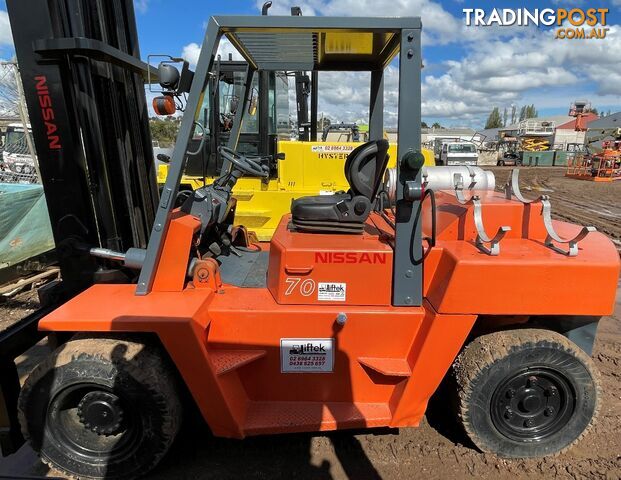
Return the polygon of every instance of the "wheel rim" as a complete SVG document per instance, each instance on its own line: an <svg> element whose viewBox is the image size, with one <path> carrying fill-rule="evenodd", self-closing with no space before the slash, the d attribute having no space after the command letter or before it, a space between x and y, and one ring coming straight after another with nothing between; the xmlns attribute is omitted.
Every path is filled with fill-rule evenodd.
<svg viewBox="0 0 621 480"><path fill-rule="evenodd" d="M524 369L507 377L496 389L491 399L491 415L494 425L500 433L513 440L523 442L538 441L555 434L565 426L575 411L575 390L565 375L558 371L546 367Z"/></svg>
<svg viewBox="0 0 621 480"><path fill-rule="evenodd" d="M46 432L64 449L69 450L92 463L109 463L131 456L139 444L142 436L142 423L139 416L129 402L125 402L108 388L98 384L80 384L70 386L58 392L50 402L47 413Z"/></svg>

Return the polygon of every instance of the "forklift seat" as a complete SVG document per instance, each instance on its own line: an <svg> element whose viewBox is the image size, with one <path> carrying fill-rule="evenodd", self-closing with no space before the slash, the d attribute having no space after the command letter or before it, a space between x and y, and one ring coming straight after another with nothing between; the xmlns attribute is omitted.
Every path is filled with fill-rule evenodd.
<svg viewBox="0 0 621 480"><path fill-rule="evenodd" d="M389 142L384 139L364 143L354 149L348 156L345 163L344 172L350 187L349 192L330 195L308 196L294 200L291 207L292 223L296 230L321 233L362 233L365 222L371 212L383 178L389 158L388 152Z"/></svg>

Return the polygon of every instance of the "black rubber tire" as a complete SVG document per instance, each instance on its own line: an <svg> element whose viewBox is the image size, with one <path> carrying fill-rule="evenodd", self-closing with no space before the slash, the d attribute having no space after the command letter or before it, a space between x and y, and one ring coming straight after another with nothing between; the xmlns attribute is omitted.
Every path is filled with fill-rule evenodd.
<svg viewBox="0 0 621 480"><path fill-rule="evenodd" d="M581 439L591 427L598 413L601 394L599 375L592 361L579 347L562 335L552 331L536 329L520 329L492 333L475 339L465 347L454 363L453 370L458 417L467 435L481 451L511 458L530 458L557 454L569 448ZM502 420L492 414L499 397L494 395L510 379L537 371L550 372L567 382L568 390L566 405L569 411L550 432L541 438L517 438L503 431Z"/></svg>
<svg viewBox="0 0 621 480"><path fill-rule="evenodd" d="M35 451L39 453L42 461L71 478L129 480L143 475L153 468L166 453L178 432L182 417L182 410L176 386L176 376L158 346L141 343L124 338L87 338L77 337L60 347L30 374L20 394L18 409L23 433ZM61 410L61 398L81 395L80 389L92 389L114 393L119 399L125 410L123 422L131 426L113 435L99 435L77 421L77 408ZM98 449L98 453L90 454L81 448L94 446Z"/></svg>

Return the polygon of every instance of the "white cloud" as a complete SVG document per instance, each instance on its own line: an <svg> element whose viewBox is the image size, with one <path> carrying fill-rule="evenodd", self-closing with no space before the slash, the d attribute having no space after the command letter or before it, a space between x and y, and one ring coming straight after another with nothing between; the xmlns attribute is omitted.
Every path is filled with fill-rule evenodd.
<svg viewBox="0 0 621 480"><path fill-rule="evenodd" d="M534 27L466 27L462 17L453 15L434 0L284 0L274 3L269 15L290 15L290 6L300 5L304 15L347 16L373 16L377 14L395 16L421 16L423 24L423 50L436 45L459 44L464 53L462 58L438 63L428 52L425 56L422 89L422 112L424 118L439 118L453 124L481 124L493 106L508 107L512 104L535 103L543 108L564 108L577 98L587 98L596 106L621 105L621 27L613 24L605 40L556 40L552 32ZM321 72L319 83L319 110L335 121L368 121L369 74L351 72L341 73ZM385 123L394 126L397 120L398 86L398 70L389 66L385 80ZM194 64L201 49L196 43L184 46L183 56ZM242 59L229 42L224 40L219 52L225 60L233 50L235 59ZM295 113L294 84L290 83L291 112ZM261 8L264 0L256 0L256 7ZM620 6L621 0L612 0Z"/></svg>
<svg viewBox="0 0 621 480"><path fill-rule="evenodd" d="M243 58L234 46L226 38L221 38L217 54L220 55L222 60L228 60L230 54L233 60L243 60ZM201 51L201 46L196 43L191 43L183 47L181 56L190 63L190 64L193 69L196 65Z"/></svg>
<svg viewBox="0 0 621 480"><path fill-rule="evenodd" d="M423 86L423 111L441 117L459 116L466 112L483 115L489 112L492 106L508 106L512 103L532 103L536 97L540 100L551 97L555 102L548 107L564 107L577 98L589 98L594 105L621 103L621 39L619 26L611 26L607 38L602 40L556 40L552 31L535 30L506 40L478 42L461 61L449 61L445 63L447 70L444 75L426 77ZM555 92L563 91L565 97L559 98Z"/></svg>
<svg viewBox="0 0 621 480"><path fill-rule="evenodd" d="M184 46L181 55L185 60L189 62L192 67L196 66L200 54L201 48L197 43L191 43Z"/></svg>
<svg viewBox="0 0 621 480"><path fill-rule="evenodd" d="M444 62L440 74L438 66L424 76L422 87L422 117L442 118L451 123L482 123L493 106L508 107L513 103L520 104L540 102L542 108L565 108L576 98L588 98L594 105L621 106L621 27L611 25L607 38L602 40L557 40L551 31L531 30L506 40L489 39L467 44L464 59ZM349 75L343 83L337 76L327 76L325 81L320 81L320 98L327 94L330 104L320 102L320 107L339 120L348 121L343 112L353 101L358 118L368 116L368 81L355 80ZM392 68L387 71L385 85L386 123L396 122L397 94L397 70Z"/></svg>
<svg viewBox="0 0 621 480"><path fill-rule="evenodd" d="M135 8L139 13L143 13L144 15L148 9L149 4L150 0L134 0L134 4Z"/></svg>
<svg viewBox="0 0 621 480"><path fill-rule="evenodd" d="M5 45L13 45L13 39L8 14L6 11L0 10L0 46Z"/></svg>
<svg viewBox="0 0 621 480"><path fill-rule="evenodd" d="M424 35L438 43L447 43L455 39L460 29L459 21L448 12L438 3L428 0L308 0L301 2L297 0L286 0L279 2L270 9L270 15L290 15L291 6L301 6L303 15L308 16L320 15L325 16L378 16L378 11L381 15L398 16L424 16ZM256 5L259 10L264 0L257 0Z"/></svg>
<svg viewBox="0 0 621 480"><path fill-rule="evenodd" d="M431 0L308 0L301 2L297 0L285 0L272 7L269 11L271 15L290 15L290 6L300 6L305 16L321 15L326 16L421 16L423 25L423 45L444 45L449 43L475 41L486 38L511 35L515 31L515 27L500 27L474 28L466 27L463 19L452 15L438 2ZM259 10L264 0L257 0L256 5Z"/></svg>

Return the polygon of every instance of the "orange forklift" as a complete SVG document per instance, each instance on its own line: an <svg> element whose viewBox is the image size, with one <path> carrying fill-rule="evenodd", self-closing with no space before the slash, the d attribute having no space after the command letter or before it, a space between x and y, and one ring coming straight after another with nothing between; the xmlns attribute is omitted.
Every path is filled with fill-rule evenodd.
<svg viewBox="0 0 621 480"><path fill-rule="evenodd" d="M174 440L182 420L185 394L195 403L215 436L241 439L254 435L380 427L410 427L419 425L430 398L445 377L454 396L457 418L478 449L505 457L536 457L559 453L577 442L591 426L601 403L600 380L590 356L599 317L612 313L619 272L619 256L612 242L594 229L551 220L549 198L527 200L520 193L517 170L501 195L471 167L424 167L420 144L421 26L420 18L356 18L255 16L211 17L195 72L178 71L168 63L157 70L164 93L153 102L160 113L172 113L188 87L182 123L147 245L116 251L103 245L79 245L99 266L97 281L41 318L37 328L57 340L58 348L30 374L20 394L18 408L22 431L43 461L70 477L89 479L131 479L145 474L161 460ZM295 199L269 243L252 243L252 234L236 223L232 188L242 175L264 177L268 174L261 159L235 151L246 112L252 108L251 80L257 71L370 71L369 141L351 152L345 164L348 192ZM190 139L200 126L197 116L221 38L228 38L249 64L228 146L220 148L224 166L216 181L177 201ZM399 62L398 149L397 170L386 173L388 143L383 137L384 69ZM126 281L111 281L113 266L126 274ZM20 0L8 0L10 10L18 11ZM46 136L38 132L39 146L46 148ZM589 295L575 295L589 285ZM29 101L32 117L38 104Z"/></svg>

